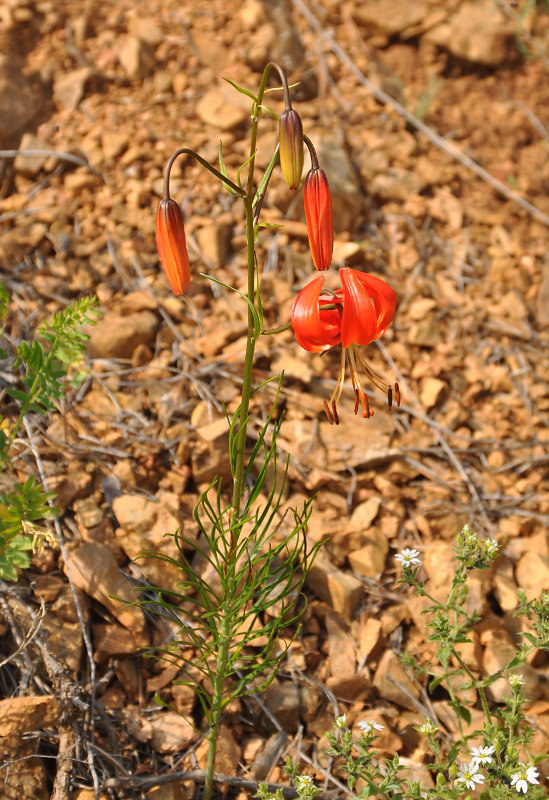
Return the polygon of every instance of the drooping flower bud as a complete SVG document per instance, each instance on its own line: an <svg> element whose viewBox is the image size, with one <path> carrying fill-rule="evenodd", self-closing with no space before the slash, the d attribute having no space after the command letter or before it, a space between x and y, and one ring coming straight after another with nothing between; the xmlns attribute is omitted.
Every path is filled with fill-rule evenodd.
<svg viewBox="0 0 549 800"><path fill-rule="evenodd" d="M169 283L176 295L185 295L190 285L190 265L187 251L183 217L180 207L176 201L170 198L163 198L159 204L156 215L155 230L157 246L161 263Z"/></svg>
<svg viewBox="0 0 549 800"><path fill-rule="evenodd" d="M308 173L304 182L304 193L303 197L309 243L314 264L317 270L324 270L329 267L332 259L334 238L333 225L332 199L326 174L322 169L313 167Z"/></svg>
<svg viewBox="0 0 549 800"><path fill-rule="evenodd" d="M279 129L279 150L281 167L284 178L291 189L296 189L301 181L304 159L303 131L301 119L296 111L291 108L286 108L280 116Z"/></svg>

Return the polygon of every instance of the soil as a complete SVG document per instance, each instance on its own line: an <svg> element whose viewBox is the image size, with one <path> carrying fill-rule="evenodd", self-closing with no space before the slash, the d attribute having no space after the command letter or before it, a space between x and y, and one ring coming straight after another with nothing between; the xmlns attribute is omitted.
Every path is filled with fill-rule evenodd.
<svg viewBox="0 0 549 800"><path fill-rule="evenodd" d="M166 160L178 147L191 147L216 166L220 142L232 178L247 157L250 105L223 77L255 91L267 60L280 62L295 85L291 95L333 188L336 264L373 272L393 286L399 299L394 323L365 354L375 369L399 383L403 402L388 415L383 394L367 386L373 418L354 416L354 398L347 384L339 405L340 426L330 426L322 410L339 370L339 352L314 355L299 348L291 331L260 339L254 371L256 384L283 370L281 456L292 455L281 513L315 494L309 540L328 538L307 585L303 627L273 685L258 698L233 702L226 711L217 770L231 777L288 783L280 766L288 752L320 779L331 772L324 735L341 712L354 730L361 719L374 719L385 726L376 743L381 755L399 755L428 787L424 746L414 727L425 720L417 684L407 684L396 655L407 650L423 660L434 657L420 604L400 584L395 554L407 546L421 551L421 576L435 595L450 584L455 538L465 523L501 545L496 565L471 582L469 602L482 617L467 659L479 676L503 667L521 629L514 612L519 588L532 598L549 585L548 360L549 280L549 12L543 3L371 0L321 0L307 9L300 0L101 2L10 0L0 11L1 279L12 296L6 338L12 348L49 315L85 294L97 294L104 319L90 331L86 377L47 418L29 417L35 455L21 440L13 478L42 473L60 511L57 544L38 554L17 584L0 586L0 729L6 741L5 798L191 798L200 782L167 777L205 767L204 719L192 690L172 682L182 677L178 668L136 652L166 635L158 621L116 603L145 582L173 585L178 575L159 570L159 562L134 560L142 550L170 548L169 531L196 537L192 508L216 473L227 477L225 405L231 412L238 402L246 331L246 306L200 273L244 289L246 261L243 207L198 165L182 158L172 172L171 191L184 211L193 282L187 298L173 297L155 253L154 220ZM313 274L300 193L289 190L276 169L264 203L262 220L284 226L261 230L258 247L266 328L287 324L294 296ZM524 668L536 753L549 750L549 662L537 652ZM277 142L277 123L266 114L260 126L257 161L264 170ZM251 430L257 432L275 396L269 387L252 404ZM439 694L429 700L448 736L454 731ZM274 112L283 110L279 91L266 96ZM497 704L505 690L496 685L490 698ZM472 695L473 727L481 719Z"/></svg>

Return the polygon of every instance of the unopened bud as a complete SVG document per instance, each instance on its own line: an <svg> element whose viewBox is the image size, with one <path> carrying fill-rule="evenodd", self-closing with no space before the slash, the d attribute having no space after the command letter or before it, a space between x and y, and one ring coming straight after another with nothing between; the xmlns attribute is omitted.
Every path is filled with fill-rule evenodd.
<svg viewBox="0 0 549 800"><path fill-rule="evenodd" d="M180 207L175 200L164 198L160 203L157 210L155 228L157 246L161 263L169 283L176 295L185 295L190 285L190 265L187 251L183 217Z"/></svg>
<svg viewBox="0 0 549 800"><path fill-rule="evenodd" d="M332 259L334 237L333 226L332 200L327 177L324 171L318 167L310 170L307 175L304 182L304 205L309 243L314 264L317 270L324 270L329 267Z"/></svg>
<svg viewBox="0 0 549 800"><path fill-rule="evenodd" d="M291 189L295 189L299 186L302 174L304 158L303 131L301 119L296 111L291 108L286 108L280 116L279 131L279 150L281 167L284 178Z"/></svg>

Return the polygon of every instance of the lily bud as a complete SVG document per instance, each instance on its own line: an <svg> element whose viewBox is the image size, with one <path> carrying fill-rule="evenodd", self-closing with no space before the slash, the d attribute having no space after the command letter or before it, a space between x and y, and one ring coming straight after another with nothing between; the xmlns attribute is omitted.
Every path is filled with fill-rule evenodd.
<svg viewBox="0 0 549 800"><path fill-rule="evenodd" d="M183 216L180 208L177 202L170 198L163 198L159 204L156 215L155 230L158 251L161 263L169 283L176 295L185 295L190 285L190 265L186 245Z"/></svg>
<svg viewBox="0 0 549 800"><path fill-rule="evenodd" d="M296 111L291 108L286 108L280 116L279 127L279 150L281 167L284 178L291 189L295 189L299 186L302 174L304 158L303 131L301 119Z"/></svg>
<svg viewBox="0 0 549 800"><path fill-rule="evenodd" d="M304 181L304 192L303 196L309 244L314 264L317 270L324 270L329 267L332 259L334 238L333 224L332 200L326 173L318 167L310 169Z"/></svg>

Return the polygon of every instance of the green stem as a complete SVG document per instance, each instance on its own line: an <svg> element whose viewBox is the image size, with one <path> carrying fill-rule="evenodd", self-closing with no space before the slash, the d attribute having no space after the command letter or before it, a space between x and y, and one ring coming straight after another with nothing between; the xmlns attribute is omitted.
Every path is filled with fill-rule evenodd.
<svg viewBox="0 0 549 800"><path fill-rule="evenodd" d="M248 278L247 286L248 310L248 330L244 366L236 456L233 477L233 488L231 510L231 533L225 573L225 585L222 603L223 614L220 631L219 647L216 659L216 675L213 690L206 771L202 800L211 800L215 760L233 633L233 603L238 587L234 577L235 573L238 538L241 529L238 524L240 519L244 486L246 437L252 386L252 376L256 339L256 333L253 310L256 305L256 269L254 215L254 173L258 126L261 115L261 105L271 67L275 66L280 73L280 68L270 62L264 70L257 98L252 109L252 122L246 191L243 197L246 217L247 260Z"/></svg>

